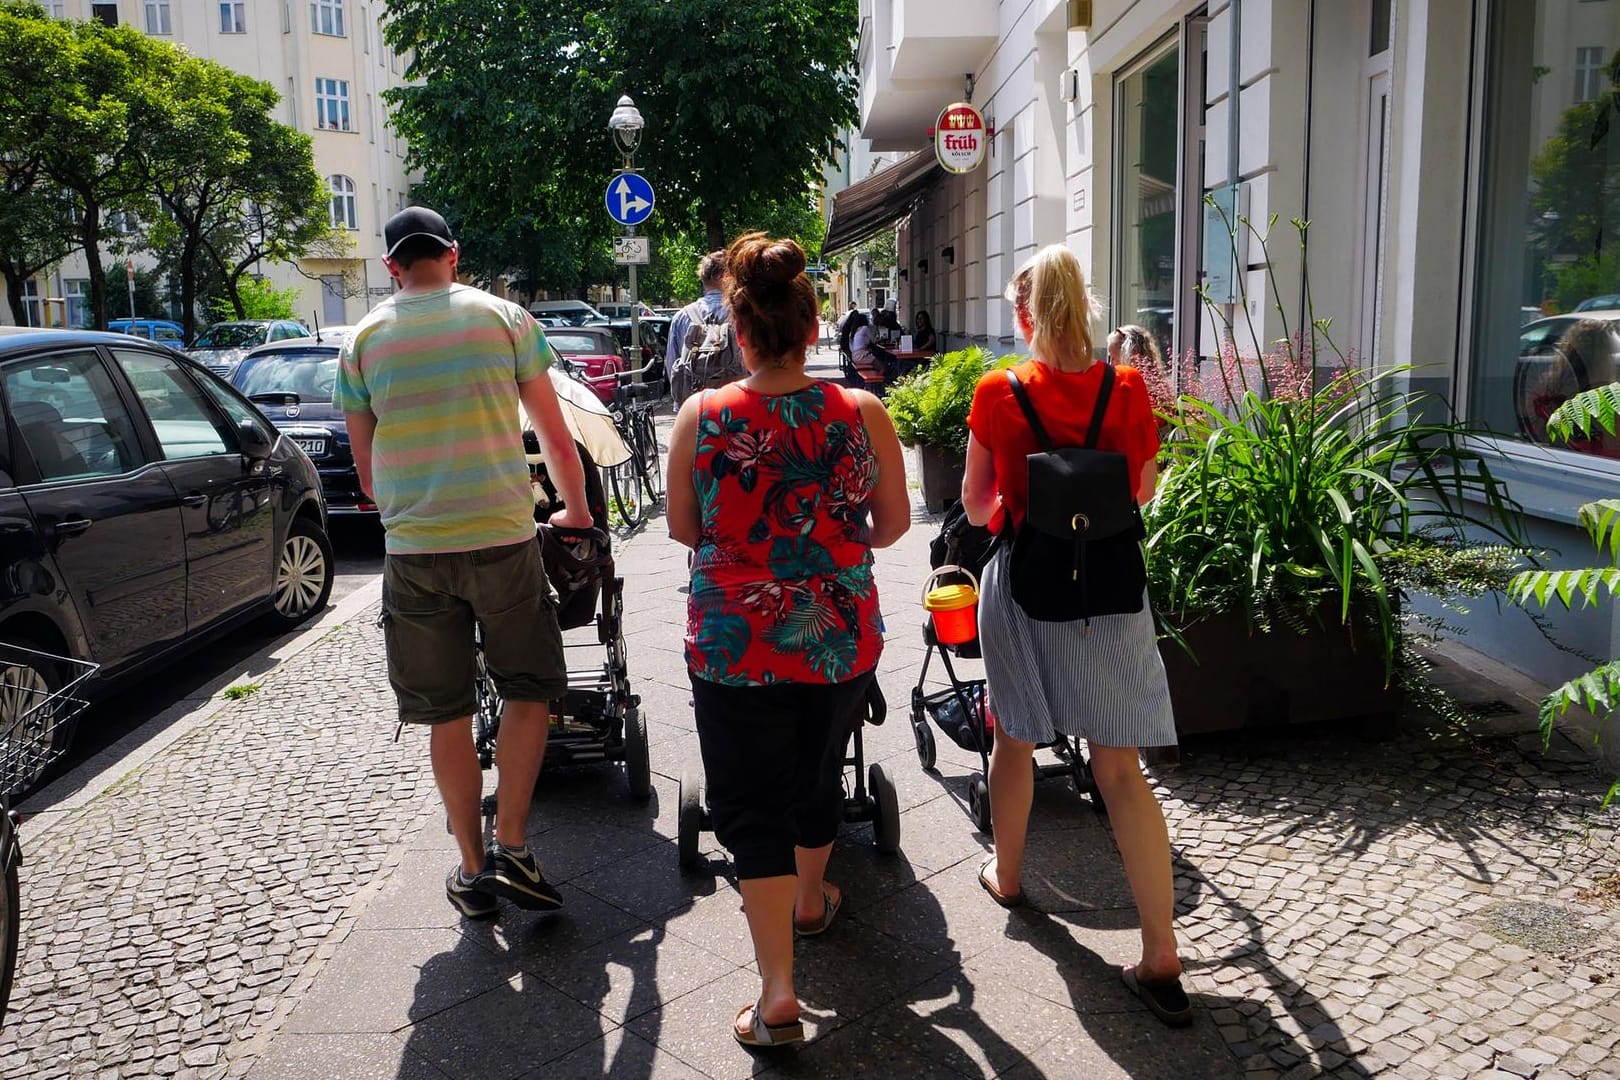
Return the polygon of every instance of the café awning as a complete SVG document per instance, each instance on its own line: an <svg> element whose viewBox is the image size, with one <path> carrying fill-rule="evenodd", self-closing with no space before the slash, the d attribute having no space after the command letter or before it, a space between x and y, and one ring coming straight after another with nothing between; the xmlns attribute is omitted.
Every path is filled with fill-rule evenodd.
<svg viewBox="0 0 1620 1080"><path fill-rule="evenodd" d="M936 179L945 174L930 148L915 152L908 157L836 193L833 198L833 209L822 251L825 256L851 247L905 218L926 195Z"/></svg>

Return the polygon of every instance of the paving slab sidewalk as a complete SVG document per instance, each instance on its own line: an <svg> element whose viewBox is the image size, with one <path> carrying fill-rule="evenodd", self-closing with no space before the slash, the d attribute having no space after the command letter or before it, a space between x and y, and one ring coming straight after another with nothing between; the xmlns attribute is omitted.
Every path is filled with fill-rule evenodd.
<svg viewBox="0 0 1620 1080"><path fill-rule="evenodd" d="M1167 1031L1123 991L1115 969L1135 958L1135 915L1106 823L1063 780L1038 784L1023 910L1008 913L988 902L973 877L990 839L975 832L964 805L977 760L943 741L936 773L920 769L904 713L922 656L918 605L932 526L921 514L912 534L877 560L890 641L880 672L892 719L865 734L866 757L894 777L902 808L902 854L876 854L868 826L847 826L830 871L850 897L835 932L797 949L811 1041L802 1049L753 1057L728 1038L732 1014L758 990L746 928L723 854L705 837L711 873L681 875L674 850L677 777L699 763L679 643L686 558L656 524L620 545L632 679L651 720L654 798L634 804L616 768L562 770L544 777L529 833L568 907L545 917L506 908L492 925L462 922L443 899L443 877L454 858L418 735L395 742L379 635L369 618L354 619L45 834L25 865L25 946L12 1015L0 1039L0 1076L422 1078L842 1076L1074 1078L1141 1077L1469 1076L1620 1077L1619 817L1594 811L1604 785L1580 753L1540 754L1523 717L1478 736L1431 730L1417 721L1385 731L1316 730L1207 739L1185 747L1180 765L1153 770L1177 853L1178 921L1200 1017L1189 1031ZM1465 699L1488 707L1504 695L1477 675L1443 667Z"/></svg>

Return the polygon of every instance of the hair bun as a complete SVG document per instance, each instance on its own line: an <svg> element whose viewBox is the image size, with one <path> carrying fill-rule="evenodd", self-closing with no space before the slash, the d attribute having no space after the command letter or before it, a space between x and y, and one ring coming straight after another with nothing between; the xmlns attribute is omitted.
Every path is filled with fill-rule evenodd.
<svg viewBox="0 0 1620 1080"><path fill-rule="evenodd" d="M792 239L771 240L761 232L739 239L728 259L730 273L737 284L744 289L765 289L789 284L804 272L808 262L803 249Z"/></svg>

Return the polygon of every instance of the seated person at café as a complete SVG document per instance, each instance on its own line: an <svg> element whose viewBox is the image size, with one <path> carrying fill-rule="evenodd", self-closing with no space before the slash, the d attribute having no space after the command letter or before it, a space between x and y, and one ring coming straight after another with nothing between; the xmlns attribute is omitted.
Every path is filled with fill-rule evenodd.
<svg viewBox="0 0 1620 1080"><path fill-rule="evenodd" d="M927 311L919 309L915 315L912 347L915 351L933 353L938 350L937 337L931 319Z"/></svg>
<svg viewBox="0 0 1620 1080"><path fill-rule="evenodd" d="M898 363L890 352L876 343L871 325L863 312L852 311L844 326L846 349L855 373L863 382L891 381Z"/></svg>

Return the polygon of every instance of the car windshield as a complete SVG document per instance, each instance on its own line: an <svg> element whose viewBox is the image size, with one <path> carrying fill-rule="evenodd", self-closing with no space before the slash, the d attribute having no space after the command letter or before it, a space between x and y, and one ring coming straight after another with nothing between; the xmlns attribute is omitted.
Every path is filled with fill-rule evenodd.
<svg viewBox="0 0 1620 1080"><path fill-rule="evenodd" d="M267 326L249 323L221 323L212 327L201 335L194 344L193 348L245 348L265 343Z"/></svg>
<svg viewBox="0 0 1620 1080"><path fill-rule="evenodd" d="M566 354L607 354L616 351L606 346L602 338L593 334L558 332L547 332L547 340L556 351Z"/></svg>
<svg viewBox="0 0 1620 1080"><path fill-rule="evenodd" d="M308 350L295 352L276 353L250 358L236 378L237 388L248 397L265 394L296 394L303 403L331 402L338 370L338 353L332 350Z"/></svg>

